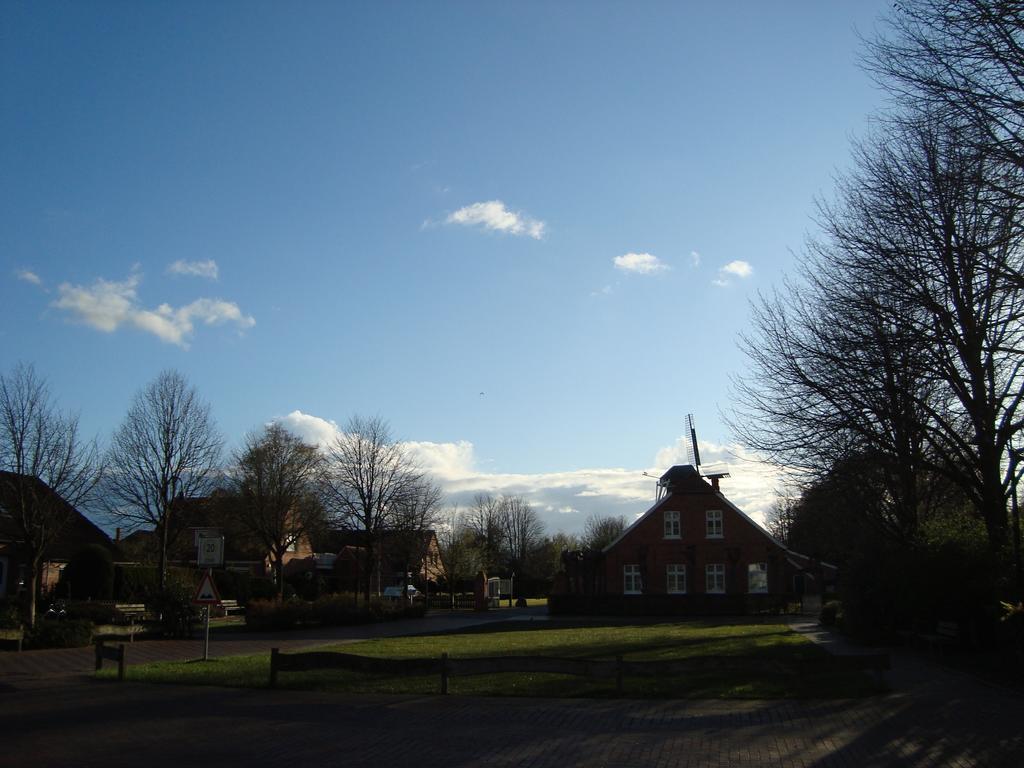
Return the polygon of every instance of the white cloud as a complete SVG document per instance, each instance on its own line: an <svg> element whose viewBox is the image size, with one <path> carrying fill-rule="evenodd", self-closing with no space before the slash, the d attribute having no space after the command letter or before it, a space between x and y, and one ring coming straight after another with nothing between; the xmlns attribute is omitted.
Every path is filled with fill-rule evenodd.
<svg viewBox="0 0 1024 768"><path fill-rule="evenodd" d="M602 289L591 291L590 296L593 297L598 297L611 295L613 293L613 289L611 285L606 285L601 288Z"/></svg>
<svg viewBox="0 0 1024 768"><path fill-rule="evenodd" d="M447 217L446 223L468 226L481 226L486 229L516 235L525 235L539 240L543 238L546 226L544 222L533 218L522 212L509 211L501 200L493 200L484 202L477 202L459 209Z"/></svg>
<svg viewBox="0 0 1024 768"><path fill-rule="evenodd" d="M37 274L27 269L16 270L15 274L18 279L38 286L42 286L42 280Z"/></svg>
<svg viewBox="0 0 1024 768"><path fill-rule="evenodd" d="M219 275L219 271L218 266L214 259L203 261L198 261L190 262L182 260L177 260L168 266L167 272L174 275L190 276L194 276L217 280Z"/></svg>
<svg viewBox="0 0 1024 768"><path fill-rule="evenodd" d="M336 422L304 413L299 410L295 410L285 416L272 420L288 430L308 444L323 447L330 445L342 432Z"/></svg>
<svg viewBox="0 0 1024 768"><path fill-rule="evenodd" d="M748 262L741 260L734 260L723 266L720 270L723 273L733 275L740 278L747 278L752 274L753 270L752 266Z"/></svg>
<svg viewBox="0 0 1024 768"><path fill-rule="evenodd" d="M165 303L152 310L140 307L137 292L142 277L136 272L123 281L108 281L101 278L88 287L62 283L58 289L60 298L53 303L54 307L67 311L78 321L101 331L110 333L123 326L133 327L156 336L163 341L187 349L189 340L194 333L196 322L208 325L232 324L243 330L256 324L254 318L243 314L237 304L217 299L202 298L176 309Z"/></svg>
<svg viewBox="0 0 1024 768"><path fill-rule="evenodd" d="M695 268L700 266L701 262L701 257L700 253L695 250L690 252L690 256L691 266Z"/></svg>
<svg viewBox="0 0 1024 768"><path fill-rule="evenodd" d="M648 253L628 253L621 256L614 257L613 261L615 268L623 271L644 274L650 274L670 269L667 265L663 263L656 257Z"/></svg>
<svg viewBox="0 0 1024 768"><path fill-rule="evenodd" d="M476 494L520 494L537 510L550 533L562 530L572 533L580 533L588 515L624 515L631 520L646 511L655 501L657 478L672 465L686 463L686 439L680 436L674 444L657 451L652 466L645 468L602 468L536 473L498 473L480 469L473 443L466 441L448 442L410 441L403 443L418 465L440 484L449 502L464 510L471 506ZM736 445L722 445L701 441L702 469L721 469L732 474L720 482L722 490L731 502L760 522L775 500L775 491L783 486L785 479L781 472L760 461L757 456ZM309 443L324 446L330 444L341 432L336 422L296 410L275 420Z"/></svg>
<svg viewBox="0 0 1024 768"><path fill-rule="evenodd" d="M750 277L753 272L753 268L748 262L740 260L734 260L719 268L717 277L711 281L713 285L720 287L725 287L731 284L729 277L731 275L743 279Z"/></svg>

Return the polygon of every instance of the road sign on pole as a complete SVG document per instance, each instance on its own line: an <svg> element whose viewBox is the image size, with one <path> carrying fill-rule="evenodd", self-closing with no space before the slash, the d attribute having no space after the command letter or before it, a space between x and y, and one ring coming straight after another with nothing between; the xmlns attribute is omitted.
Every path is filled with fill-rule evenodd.
<svg viewBox="0 0 1024 768"><path fill-rule="evenodd" d="M191 601L193 604L204 605L219 605L221 601L213 579L211 570L207 569L202 578Z"/></svg>
<svg viewBox="0 0 1024 768"><path fill-rule="evenodd" d="M219 567L223 566L224 556L224 537L219 535L200 534L197 540L197 565L200 567Z"/></svg>

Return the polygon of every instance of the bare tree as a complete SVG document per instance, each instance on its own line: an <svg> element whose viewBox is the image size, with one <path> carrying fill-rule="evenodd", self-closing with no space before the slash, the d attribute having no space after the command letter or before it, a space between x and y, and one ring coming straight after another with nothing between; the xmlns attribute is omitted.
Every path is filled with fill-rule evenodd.
<svg viewBox="0 0 1024 768"><path fill-rule="evenodd" d="M976 131L964 138L1024 169L1024 7L1016 0L901 0L882 28L882 32L869 42L864 62L883 88L893 94L904 111L947 115L954 122L971 125ZM1020 191L1014 188L1006 191L1016 197Z"/></svg>
<svg viewBox="0 0 1024 768"><path fill-rule="evenodd" d="M49 548L64 529L77 507L89 501L101 477L102 467L95 441L81 441L77 416L61 413L52 400L46 382L38 376L31 365L18 364L9 375L0 375L0 505L8 515L18 542L26 551L28 562L29 625L34 627L42 566Z"/></svg>
<svg viewBox="0 0 1024 768"><path fill-rule="evenodd" d="M441 567L449 590L451 601L451 608L455 608L455 599L456 585L471 577L479 568L475 550L474 535L457 506L453 506L445 520L439 526L437 535L441 558Z"/></svg>
<svg viewBox="0 0 1024 768"><path fill-rule="evenodd" d="M488 494L478 494L474 499L473 505L466 516L465 524L473 535L477 559L479 568L489 573L500 567L504 545L504 528L502 522L502 508L503 500Z"/></svg>
<svg viewBox="0 0 1024 768"><path fill-rule="evenodd" d="M318 496L323 459L317 447L307 444L278 424L271 424L260 432L247 435L241 448L234 456L234 475L231 482L234 497L228 501L238 522L254 536L270 553L278 595L283 594L283 567L286 554L298 542L321 529L324 517L322 505Z"/></svg>
<svg viewBox="0 0 1024 768"><path fill-rule="evenodd" d="M159 542L159 584L162 591L166 585L167 551L179 531L174 511L175 499L207 496L212 489L223 443L210 414L210 407L202 402L196 389L190 386L184 376L174 370L166 370L136 395L122 424L114 435L108 458L110 470L108 481L111 513L131 527L154 526Z"/></svg>
<svg viewBox="0 0 1024 768"><path fill-rule="evenodd" d="M390 533L391 555L402 562L402 577L403 595L407 593L410 573L414 565L418 566L425 563L430 554L431 537L441 520L443 493L437 484L424 477L408 489L394 505L390 521Z"/></svg>
<svg viewBox="0 0 1024 768"><path fill-rule="evenodd" d="M858 148L855 173L840 181L839 203L822 207L823 240L812 244L812 257L804 264L804 282L784 297L761 302L755 321L756 332L744 344L754 366L738 389L746 411L731 420L749 444L816 471L818 478L846 459L860 455L869 461L846 463L870 474L887 492L877 496L887 530L902 540L912 540L922 508L934 501L931 476L944 476L966 494L986 526L991 547L998 550L1007 535L1006 499L1011 478L1003 463L1013 437L1022 427L1021 400L1024 395L1024 300L1021 195L1006 195L1004 188L1024 189L1022 174L985 148L974 126L952 123L947 115L926 115L890 127L877 140Z"/></svg>
<svg viewBox="0 0 1024 768"><path fill-rule="evenodd" d="M617 539L628 525L625 516L604 516L592 514L585 520L582 542L585 548L596 550L600 550Z"/></svg>
<svg viewBox="0 0 1024 768"><path fill-rule="evenodd" d="M510 567L518 576L525 576L528 559L542 538L544 531L544 525L537 513L527 501L519 496L506 496L501 499L499 510L505 556Z"/></svg>
<svg viewBox="0 0 1024 768"><path fill-rule="evenodd" d="M364 599L369 602L371 589L370 580L378 561L381 533L389 526L395 508L422 482L422 473L417 469L404 446L393 438L388 423L380 417L369 418L354 416L348 421L343 431L327 449L328 463L325 484L328 505L339 523L363 533L363 566L362 570Z"/></svg>

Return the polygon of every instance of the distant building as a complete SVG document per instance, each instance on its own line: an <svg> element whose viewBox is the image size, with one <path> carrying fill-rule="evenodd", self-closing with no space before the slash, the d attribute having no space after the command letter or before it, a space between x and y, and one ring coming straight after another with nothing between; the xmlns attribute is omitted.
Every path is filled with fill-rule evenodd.
<svg viewBox="0 0 1024 768"><path fill-rule="evenodd" d="M837 569L788 549L719 492L719 476L701 477L694 466L674 466L659 479L659 500L602 551L564 552L564 571L557 577L550 603L553 611L622 614L663 614L696 615L753 613L779 609L794 601L803 600L806 607L820 603L821 594L835 583Z"/></svg>

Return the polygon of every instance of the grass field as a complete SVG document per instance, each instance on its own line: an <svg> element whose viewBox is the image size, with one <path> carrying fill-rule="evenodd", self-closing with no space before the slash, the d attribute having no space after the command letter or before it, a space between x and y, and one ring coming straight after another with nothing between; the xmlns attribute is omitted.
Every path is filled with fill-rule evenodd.
<svg viewBox="0 0 1024 768"><path fill-rule="evenodd" d="M763 671L752 677L711 667L682 678L626 678L625 696L660 698L846 698L878 693L878 686L865 674L827 668L820 674L799 676L779 670L774 661L821 658L827 654L782 624L754 622L723 624L704 622L661 623L640 625L558 627L535 623L509 622L452 634L388 638L324 647L346 653L385 658L436 658L446 651L452 658L521 655L536 655L602 659L661 660L714 656L752 656L764 661ZM170 662L128 667L128 680L240 687L266 687L269 675L269 653L199 662ZM451 679L449 689L452 694L497 696L596 697L615 695L614 681L550 674L503 674ZM358 693L431 694L439 692L438 675L399 677L333 670L329 671L281 673L279 687ZM100 676L112 676L106 669Z"/></svg>

